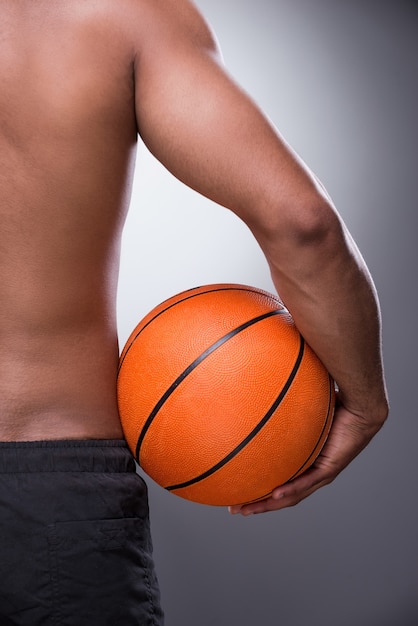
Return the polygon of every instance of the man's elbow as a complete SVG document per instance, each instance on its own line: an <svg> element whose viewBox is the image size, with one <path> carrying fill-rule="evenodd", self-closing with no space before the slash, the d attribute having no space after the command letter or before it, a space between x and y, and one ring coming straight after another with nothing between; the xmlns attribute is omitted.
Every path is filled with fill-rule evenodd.
<svg viewBox="0 0 418 626"><path fill-rule="evenodd" d="M255 227L261 235L260 241L266 243L268 250L271 246L287 251L291 250L298 251L310 249L319 249L326 253L334 250L347 242L347 232L340 217L331 204L320 196L307 199L298 199L286 205L280 203L265 222Z"/></svg>

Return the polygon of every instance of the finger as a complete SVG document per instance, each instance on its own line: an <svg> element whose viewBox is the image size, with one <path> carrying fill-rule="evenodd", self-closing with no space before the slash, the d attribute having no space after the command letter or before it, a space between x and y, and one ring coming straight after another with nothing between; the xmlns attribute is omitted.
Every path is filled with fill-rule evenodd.
<svg viewBox="0 0 418 626"><path fill-rule="evenodd" d="M332 482L335 476L330 471L323 468L315 468L313 467L297 478L274 489L271 495L273 500L301 500L308 496L321 487Z"/></svg>
<svg viewBox="0 0 418 626"><path fill-rule="evenodd" d="M320 488L332 482L334 477L327 471L323 468L312 468L296 479L276 488L268 499L257 502L229 507L229 513L234 514L249 515L278 510L285 508L294 506L312 494Z"/></svg>
<svg viewBox="0 0 418 626"><path fill-rule="evenodd" d="M233 515L239 514L245 516L280 510L284 508L295 506L297 504L302 500L312 494L319 486L307 491L301 492L294 490L288 493L282 493L274 498L272 497L265 500L244 505L237 505L229 507L229 512Z"/></svg>

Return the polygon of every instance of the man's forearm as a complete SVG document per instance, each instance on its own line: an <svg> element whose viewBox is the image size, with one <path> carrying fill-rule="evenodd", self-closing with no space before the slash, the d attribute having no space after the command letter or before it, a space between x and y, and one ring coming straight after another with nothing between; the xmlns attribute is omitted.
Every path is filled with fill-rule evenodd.
<svg viewBox="0 0 418 626"><path fill-rule="evenodd" d="M314 231L275 248L273 244L264 247L270 266L274 283L284 302L291 312L300 331L324 363L337 383L340 390L340 399L351 412L360 415L367 415L370 421L383 419L387 412L387 403L383 372L381 346L381 322L379 305L375 288L369 272L354 242L339 218L330 206L325 212L324 229L316 227Z"/></svg>

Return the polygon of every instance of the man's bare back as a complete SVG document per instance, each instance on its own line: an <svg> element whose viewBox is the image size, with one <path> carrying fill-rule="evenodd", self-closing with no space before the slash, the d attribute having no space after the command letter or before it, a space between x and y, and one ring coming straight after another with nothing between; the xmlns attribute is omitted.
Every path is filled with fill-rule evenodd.
<svg viewBox="0 0 418 626"><path fill-rule="evenodd" d="M115 315L115 302L120 234L128 204L135 153L136 131L134 107L133 54L121 31L121 25L109 11L114 3L76 2L18 2L13 1L0 4L0 215L1 221L0 280L0 440L27 440L65 438L107 438L122 437L114 392L118 357Z"/></svg>

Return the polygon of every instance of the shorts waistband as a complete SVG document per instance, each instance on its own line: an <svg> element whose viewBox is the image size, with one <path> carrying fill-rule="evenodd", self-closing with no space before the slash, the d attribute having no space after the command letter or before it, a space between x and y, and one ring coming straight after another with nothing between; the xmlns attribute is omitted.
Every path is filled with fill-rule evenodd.
<svg viewBox="0 0 418 626"><path fill-rule="evenodd" d="M65 472L84 472L103 473L112 472L119 473L136 471L136 465L133 457L125 441L119 439L115 440L59 440L4 442L0 442L0 473Z"/></svg>

